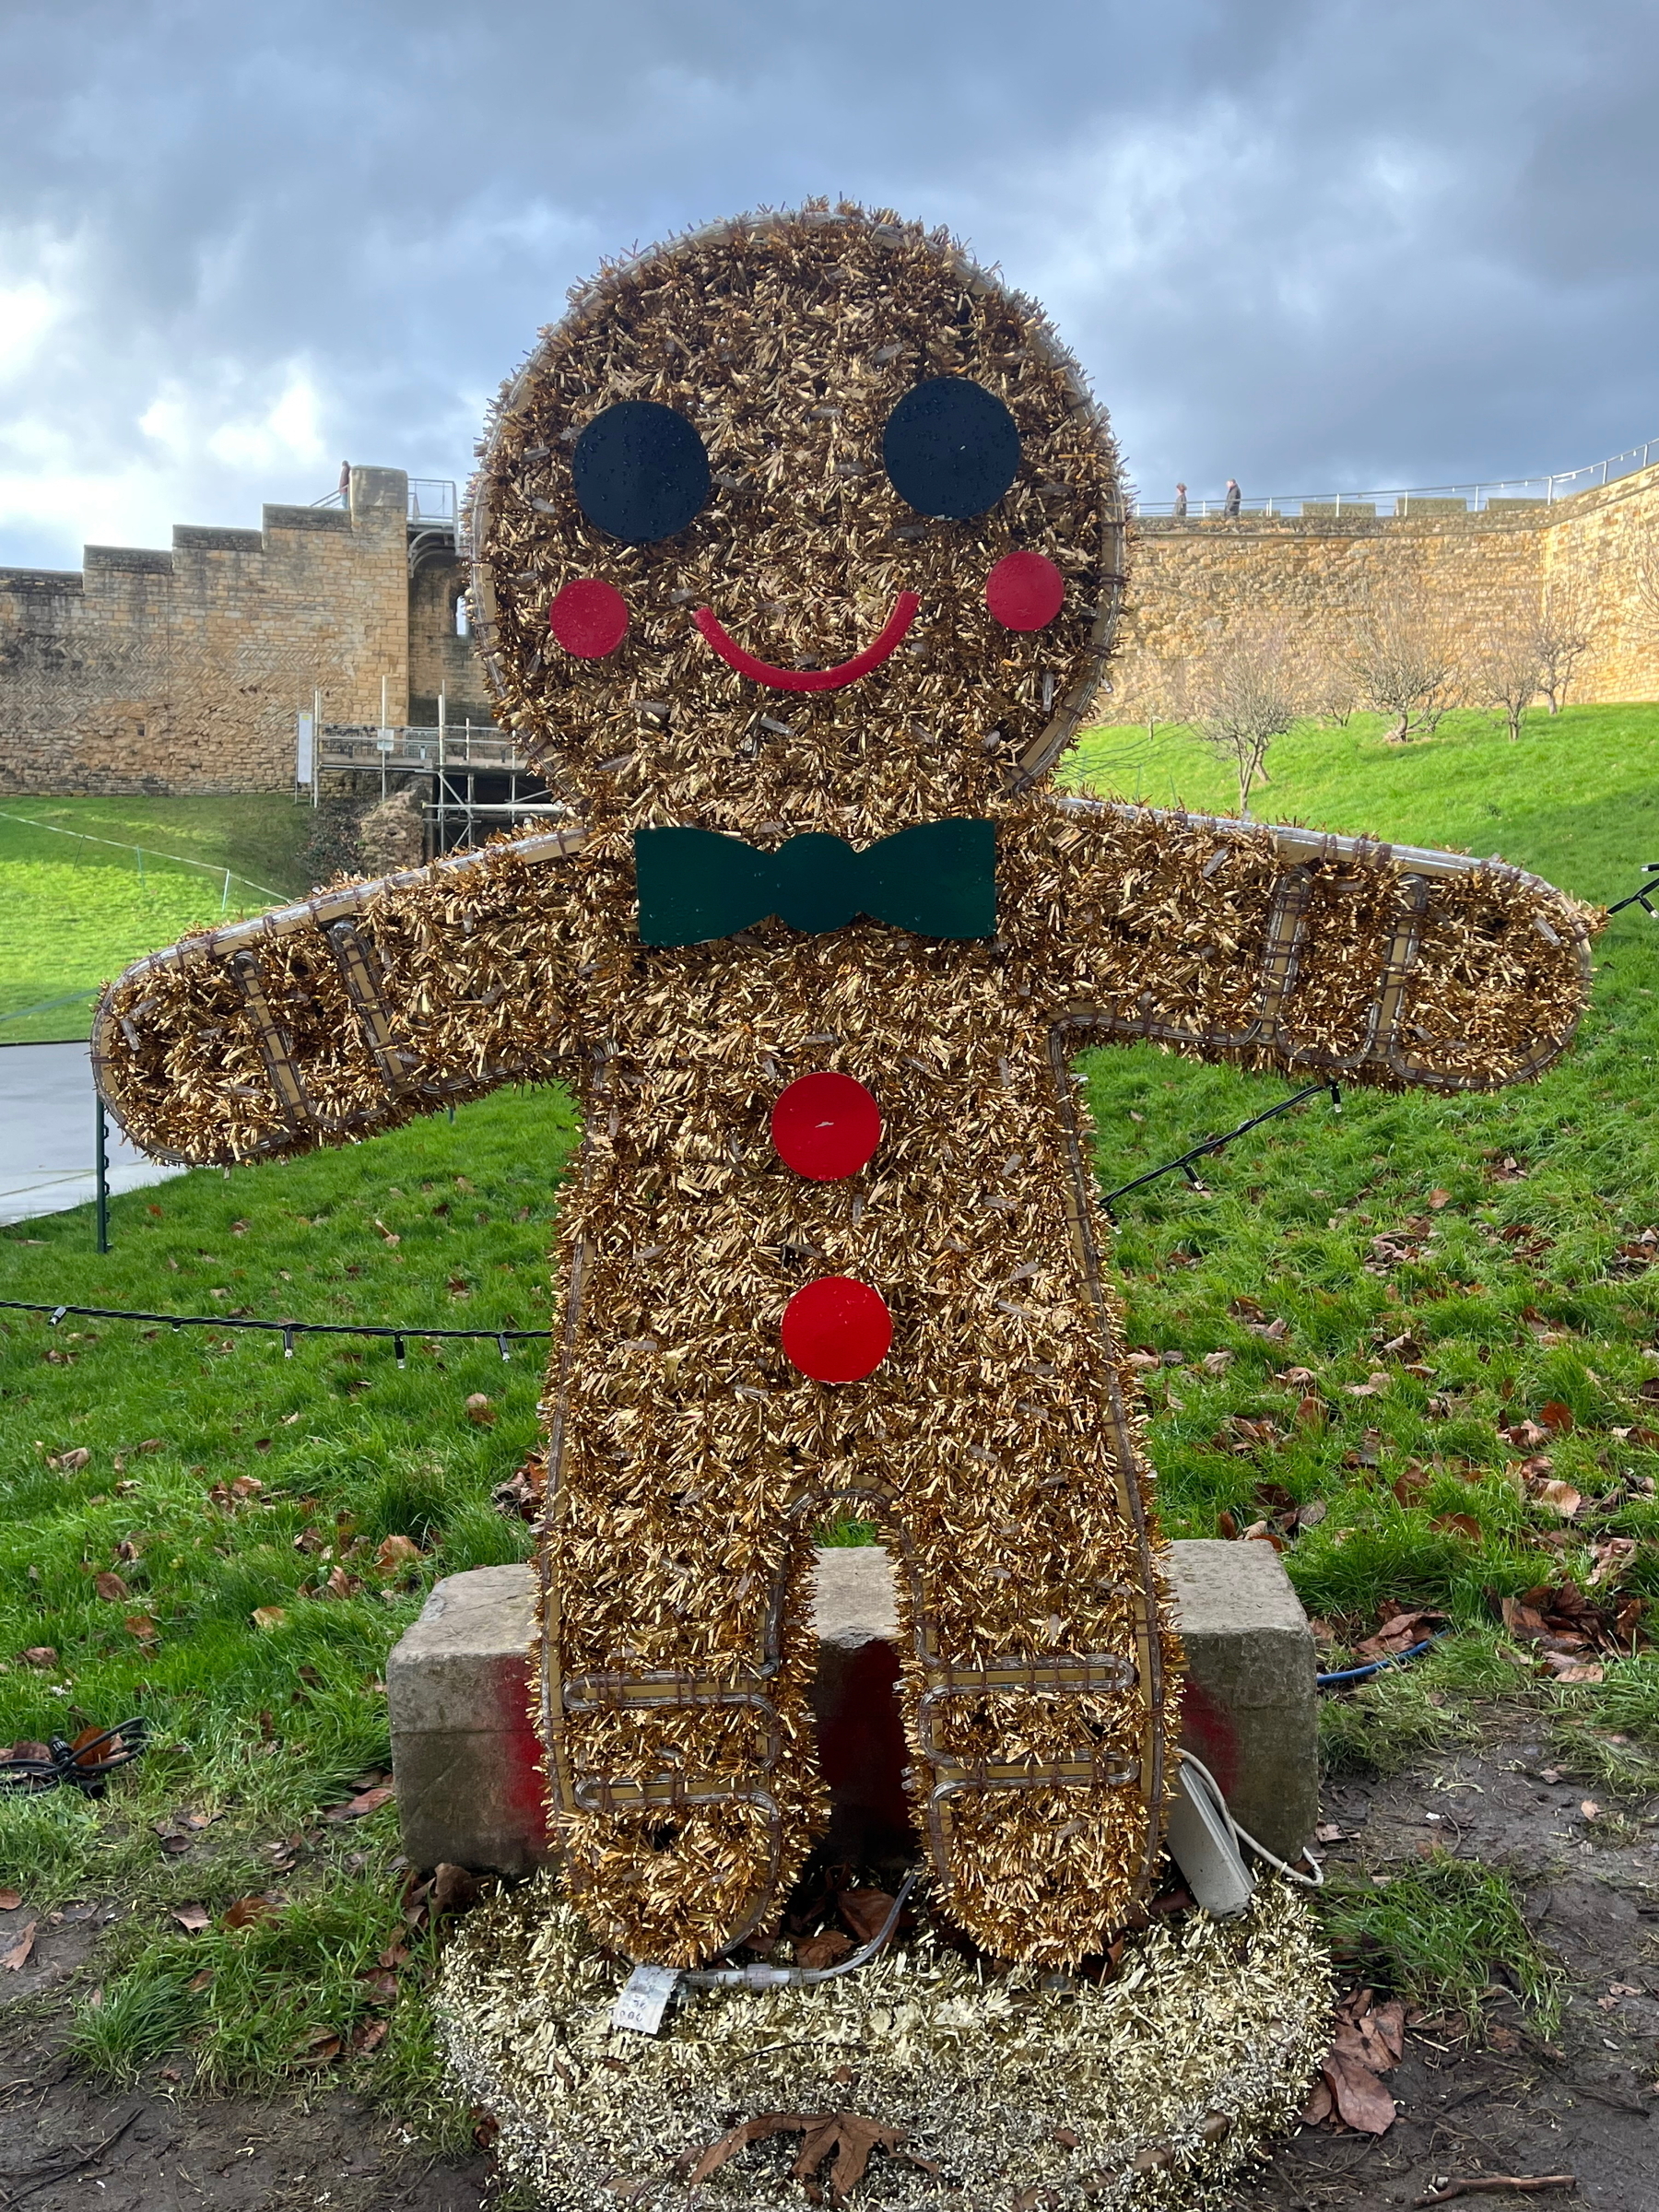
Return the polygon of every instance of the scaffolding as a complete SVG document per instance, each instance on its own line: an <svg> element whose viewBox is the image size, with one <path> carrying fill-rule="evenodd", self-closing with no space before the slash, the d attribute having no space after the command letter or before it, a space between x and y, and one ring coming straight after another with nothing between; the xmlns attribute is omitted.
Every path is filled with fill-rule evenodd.
<svg viewBox="0 0 1659 2212"><path fill-rule="evenodd" d="M358 787L365 778L377 777L382 800L392 788L425 784L422 806L428 858L476 845L501 828L569 815L569 806L554 799L511 735L487 724L449 724L441 716L437 725L324 724L309 780L301 768L300 783L309 782L312 803L316 804L324 775L349 776Z"/></svg>

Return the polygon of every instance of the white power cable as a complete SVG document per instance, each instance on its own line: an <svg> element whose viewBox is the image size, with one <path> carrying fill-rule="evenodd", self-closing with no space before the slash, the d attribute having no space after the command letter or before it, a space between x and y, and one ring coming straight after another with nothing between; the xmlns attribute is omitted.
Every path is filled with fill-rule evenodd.
<svg viewBox="0 0 1659 2212"><path fill-rule="evenodd" d="M680 1982L698 1987L743 1987L752 1991L816 1984L852 1972L877 1956L891 1936L921 1868L912 1868L902 1882L882 1927L871 1940L839 1964L821 1969L780 1968L759 1963L742 1968L688 1970L679 1975Z"/></svg>
<svg viewBox="0 0 1659 2212"><path fill-rule="evenodd" d="M1181 1756L1184 1768L1191 1769L1204 1783L1218 1814L1235 1841L1287 1878L1301 1886L1315 1888L1324 1886L1323 1868L1318 1859L1309 1851L1301 1854L1313 1871L1310 1874L1301 1873L1271 1852L1241 1826L1234 1818L1219 1786L1207 1768L1189 1751L1183 1749Z"/></svg>

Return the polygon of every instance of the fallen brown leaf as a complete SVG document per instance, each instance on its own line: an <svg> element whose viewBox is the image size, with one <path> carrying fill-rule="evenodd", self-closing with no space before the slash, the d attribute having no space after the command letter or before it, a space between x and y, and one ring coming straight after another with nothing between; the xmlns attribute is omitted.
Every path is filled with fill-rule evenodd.
<svg viewBox="0 0 1659 2212"><path fill-rule="evenodd" d="M200 1933L211 1926L211 1916L206 1907L199 1903L189 1903L172 1910L171 1916L187 1933Z"/></svg>
<svg viewBox="0 0 1659 2212"><path fill-rule="evenodd" d="M479 1900L480 1885L477 1876L465 1866L445 1862L438 1865L434 1871L430 1900L433 1912L440 1914L460 1914L469 1910Z"/></svg>
<svg viewBox="0 0 1659 2212"><path fill-rule="evenodd" d="M118 1573L112 1571L103 1571L95 1576L94 1586L97 1594L100 1599L112 1602L123 1600L130 1596L129 1586Z"/></svg>
<svg viewBox="0 0 1659 2212"><path fill-rule="evenodd" d="M1559 1436L1571 1432L1575 1425L1571 1409L1562 1401L1551 1398L1539 1408L1538 1422L1553 1435Z"/></svg>
<svg viewBox="0 0 1659 2212"><path fill-rule="evenodd" d="M250 1617L252 1624L257 1630L267 1631L285 1622L288 1617L285 1607L277 1606L265 1606L254 1608Z"/></svg>
<svg viewBox="0 0 1659 2212"><path fill-rule="evenodd" d="M324 1816L330 1822L340 1822L361 1818L377 1810L394 1798L394 1791L391 1785L378 1785L363 1791L348 1802L327 1809Z"/></svg>
<svg viewBox="0 0 1659 2212"><path fill-rule="evenodd" d="M219 1924L222 1928L236 1930L273 1921L278 1917L278 1909L271 1898L254 1892L242 1897L229 1906L221 1916Z"/></svg>
<svg viewBox="0 0 1659 2212"><path fill-rule="evenodd" d="M20 1655L25 1663L35 1668L57 1668L60 1655L54 1647L41 1646L25 1649Z"/></svg>
<svg viewBox="0 0 1659 2212"><path fill-rule="evenodd" d="M298 2039L291 2047L291 2056L297 2065L326 2065L340 2054L343 2045L341 2036L327 2030L316 2030Z"/></svg>
<svg viewBox="0 0 1659 2212"><path fill-rule="evenodd" d="M422 1557L419 1547L405 1535L394 1534L384 1538L374 1554L376 1565L384 1573L397 1572L412 1562L418 1562Z"/></svg>
<svg viewBox="0 0 1659 2212"><path fill-rule="evenodd" d="M1402 1608L1382 1622L1372 1635L1354 1647L1356 1655L1363 1661L1394 1656L1428 1638L1448 1625L1448 1618L1441 1612L1427 1608L1408 1610Z"/></svg>
<svg viewBox="0 0 1659 2212"><path fill-rule="evenodd" d="M1532 1494L1535 1500L1563 1520L1570 1521L1579 1512L1584 1502L1582 1494L1571 1485L1556 1479L1542 1482Z"/></svg>
<svg viewBox="0 0 1659 2212"><path fill-rule="evenodd" d="M22 1901L20 1893L15 1889L7 1888L0 1890L0 1912L11 1912L18 1908Z"/></svg>
<svg viewBox="0 0 1659 2212"><path fill-rule="evenodd" d="M124 1621L128 1631L142 1645L153 1644L159 1641L159 1631L155 1620L147 1615L128 1615Z"/></svg>
<svg viewBox="0 0 1659 2212"><path fill-rule="evenodd" d="M871 1888L841 1891L837 1894L836 1905L843 1920L861 1946L872 1941L878 1936L891 1911L894 1901L892 1895L881 1889Z"/></svg>
<svg viewBox="0 0 1659 2212"><path fill-rule="evenodd" d="M802 1940L795 1945L795 1964L803 1969L818 1970L831 1966L850 1954L854 1947L848 1936L838 1930L829 1930Z"/></svg>
<svg viewBox="0 0 1659 2212"><path fill-rule="evenodd" d="M468 1394L465 1407L468 1419L477 1426L486 1427L494 1425L496 1415L488 1394L480 1393Z"/></svg>
<svg viewBox="0 0 1659 2212"><path fill-rule="evenodd" d="M38 1922L30 1922L8 1947L0 1954L0 1969L15 1971L19 1971L27 1962L33 1949Z"/></svg>
<svg viewBox="0 0 1659 2212"><path fill-rule="evenodd" d="M929 2163L902 2151L905 2132L841 2110L817 2114L776 2112L762 2114L739 2125L699 2154L685 2179L690 2188L719 2170L749 2143L782 2133L800 2133L803 2138L801 2152L791 2171L794 2178L808 2179L829 2159L835 2159L829 2179L829 2203L840 2207L864 2176L872 2152L880 2147L927 2171L938 2171ZM682 2154L681 2164L688 2163L691 2154Z"/></svg>
<svg viewBox="0 0 1659 2212"><path fill-rule="evenodd" d="M1431 1523L1431 1526L1441 1533L1455 1534L1477 1544L1482 1541L1484 1533L1480 1523L1472 1515L1462 1512L1437 1516Z"/></svg>

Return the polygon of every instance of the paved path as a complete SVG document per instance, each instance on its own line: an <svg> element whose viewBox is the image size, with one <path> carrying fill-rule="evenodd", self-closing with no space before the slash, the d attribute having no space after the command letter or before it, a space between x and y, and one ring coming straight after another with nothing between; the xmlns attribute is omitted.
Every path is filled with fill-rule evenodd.
<svg viewBox="0 0 1659 2212"><path fill-rule="evenodd" d="M0 1046L0 1226L88 1204L95 1196L95 1096L86 1042ZM162 1181L184 1171L151 1164L109 1124L110 1190L115 1194Z"/></svg>

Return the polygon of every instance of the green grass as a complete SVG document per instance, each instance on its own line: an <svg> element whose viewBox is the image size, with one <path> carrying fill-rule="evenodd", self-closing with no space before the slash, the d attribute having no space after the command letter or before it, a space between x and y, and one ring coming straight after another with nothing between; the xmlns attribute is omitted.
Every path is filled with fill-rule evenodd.
<svg viewBox="0 0 1659 2212"><path fill-rule="evenodd" d="M157 1748L97 1806L61 1795L0 1806L0 1876L43 1906L80 1895L123 1900L76 2030L83 2055L119 2077L182 2042L213 2084L315 2080L304 2044L339 2035L349 2078L430 2125L441 2105L417 1944L389 2011L364 1975L402 1924L392 1810L343 1825L321 1818L387 1760L382 1666L435 1575L523 1555L526 1532L493 1512L488 1495L535 1440L540 1359L412 1338L402 1373L388 1344L275 1338L0 1316L0 1691L8 1732L36 1737L147 1712ZM1206 1164L1206 1193L1170 1181L1124 1202L1116 1249L1132 1344L1182 1357L1151 1377L1151 1446L1171 1532L1202 1535L1292 1499L1328 1509L1289 1544L1286 1563L1310 1607L1352 1638L1389 1598L1441 1605L1466 1631L1416 1675L1382 1683L1327 1724L1333 1759L1430 1754L1464 1732L1463 1702L1511 1687L1540 1700L1589 1759L1659 1752L1659 1661L1627 1662L1595 1690L1540 1688L1499 1655L1488 1594L1591 1569L1590 1541L1613 1533L1638 1539L1625 1585L1659 1600L1659 1506L1630 1490L1659 1459L1613 1430L1642 1424L1659 1275L1620 1272L1616 1245L1659 1218L1659 931L1638 913L1611 925L1582 1044L1541 1085L1482 1100L1349 1094L1339 1120L1319 1100ZM576 1125L562 1093L507 1094L343 1151L221 1175L205 1171L113 1202L113 1252L96 1256L86 1209L0 1232L0 1296L173 1310L535 1327L547 1319L549 1218ZM1387 749L1365 725L1286 743L1262 810L1407 840L1494 849L1597 899L1623 891L1651 853L1659 709L1584 709L1531 725L1521 746L1465 717L1423 747ZM1083 1064L1109 1187L1284 1095L1287 1085L1136 1048L1091 1053ZM1551 1447L1557 1473L1602 1506L1567 1528L1516 1495L1497 1420L1568 1404L1576 1426ZM268 1890L283 1901L269 1925L186 1936L171 1912ZM1208 756L1175 733L1151 748L1194 805L1226 802ZM1461 1986L1431 1957L1373 1927L1405 1987ZM1374 1237L1423 1220L1417 1258L1371 1265ZM387 1535L407 1535L421 1558L385 1572L373 1557ZM181 1855L161 1847L184 1813L208 1819ZM1244 1298L1288 1324L1278 1342L1253 1333ZM1405 1334L1422 1346L1423 1378L1382 1347ZM1125 734L1103 732L1080 751L1098 771ZM1239 1453L1231 1418L1276 1423ZM1295 1421L1304 1394L1330 1408L1324 1429ZM491 1396L493 1426L466 1418L471 1392ZM238 1503L213 1494L241 1477L264 1486ZM350 2050L382 2018L388 2033L371 2055ZM100 1599L95 1578L114 1571L128 1594ZM68 1473L47 1464L82 1448L89 1464ZM347 1594L320 1594L339 1566Z"/></svg>
<svg viewBox="0 0 1659 2212"><path fill-rule="evenodd" d="M1478 2023L1494 1976L1504 1976L1543 2035L1552 2035L1559 2026L1559 1972L1546 1959L1528 1930L1508 1874L1437 1852L1428 1860L1374 1881L1368 1874L1334 1876L1317 1903L1338 1963L1359 1978L1417 2005L1463 2013L1472 2027Z"/></svg>
<svg viewBox="0 0 1659 2212"><path fill-rule="evenodd" d="M182 798L0 798L0 1044L86 1036L93 989L132 959L193 928L264 908L305 889L300 852L312 821L310 811L276 794ZM223 870L232 873L227 897Z"/></svg>
<svg viewBox="0 0 1659 2212"><path fill-rule="evenodd" d="M551 1207L576 1128L563 1092L501 1095L359 1147L225 1176L206 1171L112 1202L112 1252L91 1253L86 1209L0 1231L0 1295L178 1311L411 1322L406 1370L389 1342L300 1337L288 1360L277 1336L0 1316L0 1693L8 1737L40 1738L145 1712L155 1747L100 1806L66 1793L0 1803L0 1875L40 1906L113 1895L131 1907L106 1939L99 2004L82 2003L76 2035L82 2055L120 2077L185 2037L206 2082L255 2084L315 2075L300 2046L312 2034L341 2036L347 2067L413 2112L437 2112L429 2026L417 1991L424 1955L418 1943L392 2010L359 1976L402 1927L394 1810L339 1825L321 1818L387 1767L383 1658L439 1575L524 1556L528 1531L494 1512L488 1496L535 1442L542 1349L421 1339L418 1326L545 1327ZM267 1891L283 1901L270 1926L186 1936L170 1914L193 1902L218 1915L238 1897ZM383 2016L390 2032L371 2056L350 2058L352 2034ZM158 1833L194 1814L205 1823L175 1856ZM419 1547L416 1561L376 1559L392 1535ZM488 1395L490 1425L468 1418L470 1394ZM47 1462L82 1449L88 1464L67 1473ZM118 1572L125 1593L100 1597L96 1577ZM57 1653L44 1667L23 1660L31 1647Z"/></svg>
<svg viewBox="0 0 1659 2212"><path fill-rule="evenodd" d="M1171 1179L1123 1202L1115 1256L1128 1293L1130 1343L1183 1358L1150 1379L1151 1440L1167 1524L1175 1535L1213 1535L1224 1511L1247 1523L1283 1498L1327 1502L1326 1518L1296 1537L1286 1561L1306 1604L1346 1631L1367 1625L1383 1599L1441 1603L1462 1623L1490 1620L1488 1591L1518 1592L1560 1568L1588 1573L1591 1539L1617 1534L1640 1539L1626 1586L1659 1598L1659 1505L1630 1493L1631 1479L1659 1477L1659 1457L1612 1430L1646 1425L1640 1389L1659 1369L1648 1353L1659 1312L1659 1275L1624 1272L1616 1246L1659 1218L1659 933L1630 909L1599 940L1594 999L1575 1050L1537 1085L1479 1098L1347 1094L1340 1117L1318 1100L1205 1164L1206 1193ZM1432 742L1388 748L1372 724L1298 735L1274 754L1273 814L1410 841L1481 846L1603 901L1633 886L1659 842L1659 709L1585 708L1534 719L1513 747L1481 716L1453 717ZM1090 1053L1084 1063L1101 1175L1113 1186L1286 1095L1283 1080L1191 1065L1150 1047ZM1503 1470L1520 1455L1498 1432L1498 1420L1535 1415L1552 1397L1571 1406L1576 1427L1551 1446L1556 1473L1593 1503L1570 1529L1517 1495ZM1182 733L1161 733L1153 751L1193 805L1221 804L1226 787L1209 757ZM1088 736L1077 758L1080 781L1134 795L1134 778L1103 771L1119 730ZM1236 1417L1274 1422L1279 1437L1237 1451L1226 1423ZM1234 1301L1253 1298L1288 1330L1277 1344L1255 1334ZM1392 1263L1372 1241L1415 1219L1417 1257ZM1295 1408L1307 1394L1324 1400L1325 1426L1299 1424ZM1418 1362L1382 1348L1402 1335L1422 1347ZM1219 1375L1200 1364L1215 1351L1231 1355ZM1477 1541L1451 1524L1453 1514L1473 1517ZM1312 1371L1311 1384L1279 1380L1292 1366Z"/></svg>

